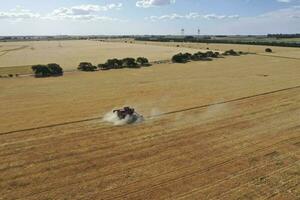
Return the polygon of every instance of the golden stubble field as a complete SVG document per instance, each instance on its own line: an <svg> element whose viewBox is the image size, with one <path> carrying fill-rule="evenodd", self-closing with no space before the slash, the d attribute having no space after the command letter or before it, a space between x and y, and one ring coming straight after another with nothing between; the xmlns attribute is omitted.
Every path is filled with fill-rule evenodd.
<svg viewBox="0 0 300 200"><path fill-rule="evenodd" d="M141 69L126 69L85 73L81 72L67 73L64 77L39 79L28 77L5 79L0 79L0 158L0 198L5 199L300 199L300 78L300 63L298 59L253 55L245 56L221 58L210 62L192 62L185 64L163 64ZM134 106L146 119L144 123L122 126L114 126L101 120L102 115L113 109L125 105Z"/></svg>
<svg viewBox="0 0 300 200"><path fill-rule="evenodd" d="M230 49L234 49L237 51L255 53L261 56L276 56L296 58L300 58L299 49L295 48L270 47L275 51L271 54L265 52L266 46L236 45L228 44L185 43L177 43L171 42L167 43L157 42L148 42L136 41L129 39L124 39L120 40L115 39L111 40L102 41L88 40L78 40L56 41L36 41L14 42L0 42L0 75L17 74L32 74L31 66L37 64L59 63L66 71L75 71L80 62L90 62L96 66L101 63L103 63L108 59L115 58L136 57L146 57L151 61L149 62L170 60L173 55L182 52L194 53L198 51L205 51L210 50L223 52Z"/></svg>
<svg viewBox="0 0 300 200"><path fill-rule="evenodd" d="M108 59L114 58L118 58L146 56L150 61L169 60L171 56L179 52L178 48L167 47L148 44L146 44L116 43L84 40L72 40L68 41L37 41L15 42L0 42L0 72L10 72L9 69L15 68L14 71L18 68L20 73L30 72L30 65L41 64L58 63L66 70L75 70L80 62L90 62L97 66L98 64L103 63ZM179 50L193 52L193 50L186 48L184 48Z"/></svg>

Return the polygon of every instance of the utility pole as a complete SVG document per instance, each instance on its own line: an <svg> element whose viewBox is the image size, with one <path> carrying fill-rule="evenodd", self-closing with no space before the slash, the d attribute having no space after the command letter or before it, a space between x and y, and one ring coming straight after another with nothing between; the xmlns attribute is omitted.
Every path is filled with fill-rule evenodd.
<svg viewBox="0 0 300 200"><path fill-rule="evenodd" d="M185 33L185 29L183 27L181 30L181 34L183 37Z"/></svg>

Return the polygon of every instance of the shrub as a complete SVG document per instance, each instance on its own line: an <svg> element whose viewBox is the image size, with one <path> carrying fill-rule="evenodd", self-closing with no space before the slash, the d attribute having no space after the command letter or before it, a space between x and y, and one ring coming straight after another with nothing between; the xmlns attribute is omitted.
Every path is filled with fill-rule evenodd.
<svg viewBox="0 0 300 200"><path fill-rule="evenodd" d="M47 65L36 65L32 66L32 70L34 71L35 75L35 77L41 77L58 76L62 76L63 74L63 70L59 65L54 63L51 63ZM16 77L20 75L16 74Z"/></svg>
<svg viewBox="0 0 300 200"><path fill-rule="evenodd" d="M178 54L177 54L172 57L172 62L177 63L185 63L192 59L192 55L190 53L186 53L184 54L180 53Z"/></svg>
<svg viewBox="0 0 300 200"><path fill-rule="evenodd" d="M232 49L227 51L226 51L222 54L226 56L230 55L234 56L238 56L239 54Z"/></svg>
<svg viewBox="0 0 300 200"><path fill-rule="evenodd" d="M196 53L191 56L191 60L196 61L202 60L207 57L205 53L199 52Z"/></svg>
<svg viewBox="0 0 300 200"><path fill-rule="evenodd" d="M110 68L105 64L98 64L98 68L101 70L109 70Z"/></svg>
<svg viewBox="0 0 300 200"><path fill-rule="evenodd" d="M191 60L196 61L202 60L207 61L213 60L210 58L218 58L220 54L219 53L219 52L208 51L204 53L202 52L198 52L194 54L191 56Z"/></svg>
<svg viewBox="0 0 300 200"><path fill-rule="evenodd" d="M104 64L106 64L108 68L113 69L115 69L122 68L122 64L123 64L122 60L119 60L115 58L113 59L108 59L106 63Z"/></svg>
<svg viewBox="0 0 300 200"><path fill-rule="evenodd" d="M33 66L32 67L33 72L34 70L35 76L36 77L47 77L51 76L51 72L47 66L48 65L35 65Z"/></svg>
<svg viewBox="0 0 300 200"><path fill-rule="evenodd" d="M213 56L214 58L218 58L220 55L220 53L218 52L214 52Z"/></svg>
<svg viewBox="0 0 300 200"><path fill-rule="evenodd" d="M172 62L177 63L184 63L188 61L188 59L181 53L177 54L172 57Z"/></svg>
<svg viewBox="0 0 300 200"><path fill-rule="evenodd" d="M200 52L197 52L199 53L195 53L192 57L192 60L197 61L210 61L213 60L209 57L211 57L215 54L212 52L213 53L209 52L204 53Z"/></svg>
<svg viewBox="0 0 300 200"><path fill-rule="evenodd" d="M205 53L206 57L214 57L214 52L212 51L208 51Z"/></svg>
<svg viewBox="0 0 300 200"><path fill-rule="evenodd" d="M182 55L184 56L189 60L190 60L192 56L193 55L189 53L186 53Z"/></svg>
<svg viewBox="0 0 300 200"><path fill-rule="evenodd" d="M149 61L147 58L142 57L138 57L136 61L139 65L144 66L150 66Z"/></svg>
<svg viewBox="0 0 300 200"><path fill-rule="evenodd" d="M91 63L87 62L81 62L78 67L78 70L83 71L94 71L98 68L97 67L92 65Z"/></svg>
<svg viewBox="0 0 300 200"><path fill-rule="evenodd" d="M126 58L122 59L122 66L125 67L131 68L135 68L139 67L134 58Z"/></svg>
<svg viewBox="0 0 300 200"><path fill-rule="evenodd" d="M13 74L11 74L7 75L11 78L13 77Z"/></svg>
<svg viewBox="0 0 300 200"><path fill-rule="evenodd" d="M51 63L47 65L48 69L49 69L52 76L62 76L63 74L63 69L60 67L61 66L55 63Z"/></svg>
<svg viewBox="0 0 300 200"><path fill-rule="evenodd" d="M98 64L98 68L101 70L117 69L124 67L121 65L123 64L122 60L120 60L115 58L113 59L109 59L105 62L107 63L102 64Z"/></svg>
<svg viewBox="0 0 300 200"><path fill-rule="evenodd" d="M270 53L272 53L272 49L271 48L267 48L266 47L265 52Z"/></svg>

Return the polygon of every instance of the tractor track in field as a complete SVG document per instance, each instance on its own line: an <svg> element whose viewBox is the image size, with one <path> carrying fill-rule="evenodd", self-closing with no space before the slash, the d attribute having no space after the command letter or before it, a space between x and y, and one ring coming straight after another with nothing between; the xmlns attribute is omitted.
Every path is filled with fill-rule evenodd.
<svg viewBox="0 0 300 200"><path fill-rule="evenodd" d="M22 50L30 47L28 45L24 45L19 47L11 49L0 50L0 57L5 55L11 52L16 51Z"/></svg>

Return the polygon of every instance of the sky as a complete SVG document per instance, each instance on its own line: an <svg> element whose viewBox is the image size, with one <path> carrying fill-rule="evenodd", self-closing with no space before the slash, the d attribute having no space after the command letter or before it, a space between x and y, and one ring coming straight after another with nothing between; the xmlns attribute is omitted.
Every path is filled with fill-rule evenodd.
<svg viewBox="0 0 300 200"><path fill-rule="evenodd" d="M199 28L202 35L256 35L272 33L300 33L300 0L109 0L10 0L1 2L0 13L0 35L100 35L180 35L183 28L186 35L196 35Z"/></svg>

